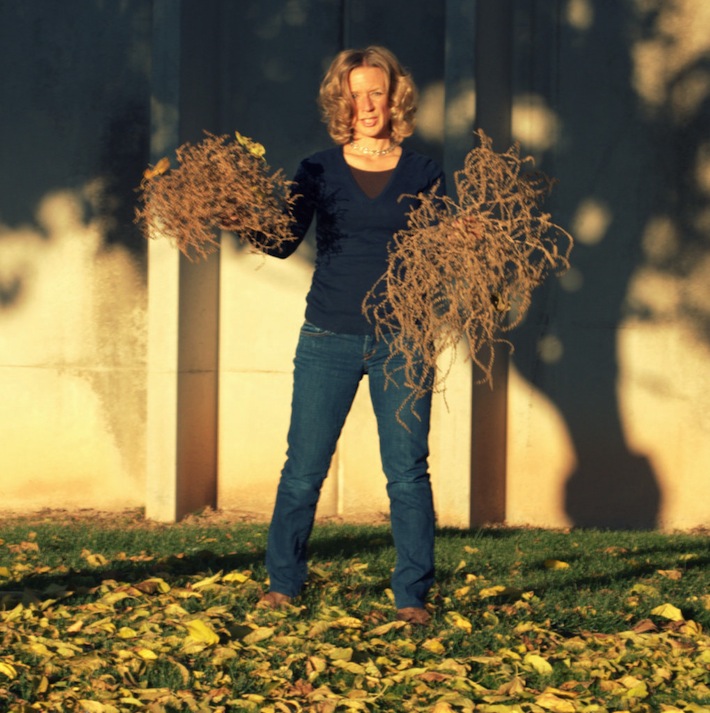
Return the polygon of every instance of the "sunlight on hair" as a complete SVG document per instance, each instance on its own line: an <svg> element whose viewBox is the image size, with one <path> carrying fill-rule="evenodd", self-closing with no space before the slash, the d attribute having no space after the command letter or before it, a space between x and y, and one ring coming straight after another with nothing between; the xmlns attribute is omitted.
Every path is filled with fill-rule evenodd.
<svg viewBox="0 0 710 713"><path fill-rule="evenodd" d="M529 150L536 151L542 151L550 149L556 143L559 130L559 120L554 111L547 106L545 99L539 95L527 94L515 98L513 102L512 115L512 130L513 138L518 141Z"/></svg>
<svg viewBox="0 0 710 713"><path fill-rule="evenodd" d="M579 242L588 245L594 245L599 243L604 239L612 219L611 211L606 205L599 200L590 198L583 201L578 208L573 220L573 233Z"/></svg>

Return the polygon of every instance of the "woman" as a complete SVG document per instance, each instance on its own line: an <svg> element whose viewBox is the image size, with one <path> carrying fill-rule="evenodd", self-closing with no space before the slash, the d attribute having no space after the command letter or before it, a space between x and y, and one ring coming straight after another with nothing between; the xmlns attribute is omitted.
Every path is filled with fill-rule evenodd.
<svg viewBox="0 0 710 713"><path fill-rule="evenodd" d="M295 357L294 385L286 464L283 468L268 537L266 560L271 590L261 599L260 606L282 608L301 592L307 573L306 552L320 491L345 420L362 376L368 374L371 399L377 420L382 464L386 477L397 562L391 581L399 620L425 625L430 617L424 605L434 577L434 514L427 462L431 395L402 410L406 428L398 420L398 410L408 394L397 368L397 356L384 367L390 353L388 339L376 340L373 327L362 314L362 300L386 269L388 246L396 232L406 227L406 215L417 194L432 188L444 191L442 170L432 161L401 146L402 139L412 134L417 92L411 78L391 52L381 47L370 47L364 50L345 50L334 59L321 84L319 102L336 147L318 153L303 161L295 175L294 240L285 250L270 253L285 258L296 249L315 215L317 247L316 265Z"/></svg>

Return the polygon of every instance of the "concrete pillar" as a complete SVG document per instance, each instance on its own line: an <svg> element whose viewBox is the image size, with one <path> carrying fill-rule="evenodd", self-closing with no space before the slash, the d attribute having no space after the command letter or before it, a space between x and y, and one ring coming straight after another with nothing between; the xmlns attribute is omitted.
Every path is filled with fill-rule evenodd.
<svg viewBox="0 0 710 713"><path fill-rule="evenodd" d="M475 525L503 522L506 516L507 389L508 385L509 353L505 347L496 351L493 373L493 388L486 384L478 384L473 387L471 440L472 444L471 522ZM512 0L499 0L490 3L484 0L477 2L475 45L476 111L476 127L484 130L493 141L494 148L499 151L507 150L511 143L512 85Z"/></svg>
<svg viewBox="0 0 710 713"><path fill-rule="evenodd" d="M200 263L191 263L166 240L159 238L149 242L149 266L147 467L146 517L171 522L202 507L216 505L219 281L219 253ZM204 129L219 134L218 86L220 79L219 47L220 43L220 0L154 0L153 76L151 161L155 162L186 141L197 142L202 138Z"/></svg>
<svg viewBox="0 0 710 713"><path fill-rule="evenodd" d="M461 343L455 350L442 355L439 366L447 372L444 396L437 396L433 402L432 459L433 486L438 522L445 526L467 527L471 525L471 498L476 496L472 491L472 451L471 434L473 374L465 343ZM475 30L476 0L446 0L446 37L444 83L444 146L443 165L447 178L447 188L450 195L455 195L453 175L463 167L464 158L473 146L473 125L475 108L474 75L475 62L473 37Z"/></svg>

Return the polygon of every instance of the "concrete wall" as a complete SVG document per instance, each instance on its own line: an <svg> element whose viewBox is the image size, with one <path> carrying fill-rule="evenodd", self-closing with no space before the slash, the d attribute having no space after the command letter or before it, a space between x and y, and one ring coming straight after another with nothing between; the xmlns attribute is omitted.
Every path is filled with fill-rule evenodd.
<svg viewBox="0 0 710 713"><path fill-rule="evenodd" d="M441 524L463 525L504 520L512 524L693 527L710 523L707 381L709 351L707 271L710 77L707 9L692 0L666 0L653 6L638 0L599 3L588 0L449 0L440 3L362 0L126 0L122 2L6 0L0 4L0 163L0 487L3 508L145 506L149 516L169 520L204 504L268 515L284 458L293 353L312 269L311 243L283 262L247 254L231 236L223 236L222 252L201 265L186 263L166 241L144 242L131 222L136 188L144 166L206 130L223 134L236 128L266 144L268 162L292 172L302 156L330 144L314 103L321 72L339 47L385 43L411 68L422 92L420 122L412 147L434 156L451 174L472 144L472 127L482 126L502 151L515 137L559 183L549 204L554 215L577 239L571 272L541 289L523 326L513 333L514 355L500 354L494 389L474 387L470 368L459 353L445 399L436 397L431 444L435 495ZM367 389L362 387L339 446L318 512L352 519L387 512L387 503Z"/></svg>
<svg viewBox="0 0 710 713"><path fill-rule="evenodd" d="M133 187L147 156L148 140L151 4L138 0L119 3L73 2L59 4L43 0L31 3L8 1L0 3L0 125L0 508L139 506L144 503L146 291L145 246L132 225Z"/></svg>
<svg viewBox="0 0 710 713"><path fill-rule="evenodd" d="M511 522L676 527L710 524L710 462L708 369L710 362L708 281L710 101L710 5L680 0L652 4L636 1L598 3L578 0L569 2L519 2L515 9L513 132L547 171L559 179L550 208L577 238L572 270L559 282L551 282L541 290L523 328L515 334L514 370L511 377L507 517Z"/></svg>

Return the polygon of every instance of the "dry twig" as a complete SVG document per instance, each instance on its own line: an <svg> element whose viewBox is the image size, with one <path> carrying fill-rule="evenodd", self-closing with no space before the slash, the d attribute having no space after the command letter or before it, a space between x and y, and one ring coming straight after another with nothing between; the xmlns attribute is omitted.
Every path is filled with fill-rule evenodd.
<svg viewBox="0 0 710 713"><path fill-rule="evenodd" d="M202 258L217 249L216 230L222 228L235 232L255 249L278 248L283 242L294 239L290 229L290 206L293 199L289 194L289 185L280 169L272 173L264 158L264 147L237 133L234 137L213 135L206 132L206 138L196 144L185 143L176 150L178 166L171 170L168 158L162 159L153 167L146 170L140 185L140 205L136 211L136 221L140 223L146 237L168 237L189 259Z"/></svg>
<svg viewBox="0 0 710 713"><path fill-rule="evenodd" d="M573 238L540 209L554 182L542 173L523 170L533 159L521 158L518 144L501 154L492 149L492 140L479 130L479 146L470 151L461 170L455 173L455 198L438 196L433 192L419 196L419 205L410 211L407 229L397 234L390 250L388 269L366 297L362 309L380 336L392 335L395 349L406 357L405 381L412 390L412 402L431 389L442 392L448 369L438 367L439 357L446 349L466 338L470 357L483 373L480 381L492 383L492 370L496 343L511 344L500 335L520 323L531 301L531 292L551 273L566 270Z"/></svg>

